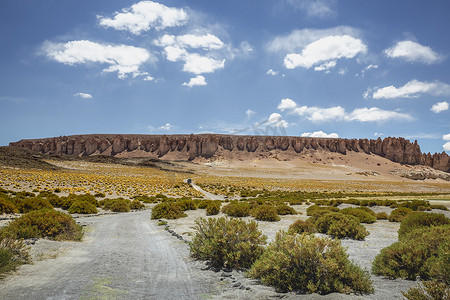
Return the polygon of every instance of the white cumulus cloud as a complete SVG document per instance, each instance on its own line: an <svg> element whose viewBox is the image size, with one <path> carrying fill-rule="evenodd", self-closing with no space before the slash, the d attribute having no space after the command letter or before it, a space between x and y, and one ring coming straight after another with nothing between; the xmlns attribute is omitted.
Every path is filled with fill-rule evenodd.
<svg viewBox="0 0 450 300"><path fill-rule="evenodd" d="M346 116L346 120L352 121L369 122L376 122L392 120L397 120L395 121L404 120L412 120L412 117L408 114L391 111L383 110L376 107L370 108L357 108L351 113Z"/></svg>
<svg viewBox="0 0 450 300"><path fill-rule="evenodd" d="M71 41L64 43L59 43L45 42L41 48L48 58L64 64L71 65L94 63L106 64L110 66L102 71L105 72L117 72L119 78L125 78L129 75L135 77L141 75L147 75L148 73L139 71L142 64L148 61L154 61L155 57L149 53L146 49L127 45L116 45L102 44L86 40L80 40L76 41Z"/></svg>
<svg viewBox="0 0 450 300"><path fill-rule="evenodd" d="M283 36L278 36L276 37L266 45L266 50L270 52L279 52L283 54L292 53L296 53L300 52L303 48L312 43L322 38L330 36L338 36L347 35L355 37L359 37L359 31L354 28L345 26L332 27L334 28L321 29L307 28L299 30L293 30L290 34Z"/></svg>
<svg viewBox="0 0 450 300"><path fill-rule="evenodd" d="M282 111L296 108L297 107L297 103L291 99L289 98L285 98L281 100L277 108Z"/></svg>
<svg viewBox="0 0 450 300"><path fill-rule="evenodd" d="M274 71L273 69L269 69L266 73L267 75L276 76L278 73L278 71Z"/></svg>
<svg viewBox="0 0 450 300"><path fill-rule="evenodd" d="M441 102L438 102L433 105L430 110L435 113L439 113L445 111L449 109L449 103L445 101Z"/></svg>
<svg viewBox="0 0 450 300"><path fill-rule="evenodd" d="M348 35L338 35L334 36L327 36L309 44L299 53L291 53L286 55L284 59L284 64L286 68L293 69L297 67L310 68L316 65L319 65L317 70L327 70L335 66L338 59L346 59L353 58L360 53L364 53L367 51L367 47L361 40Z"/></svg>
<svg viewBox="0 0 450 300"><path fill-rule="evenodd" d="M124 8L121 12L116 12L113 18L109 18L100 16L97 16L100 26L117 30L128 31L133 34L138 35L153 28L157 30L161 30L167 27L172 27L184 25L188 19L188 14L183 9L168 7L162 4L151 1L141 1L128 8Z"/></svg>
<svg viewBox="0 0 450 300"><path fill-rule="evenodd" d="M312 132L305 132L300 135L303 137L311 137L328 138L339 138L339 135L336 133L332 133L328 134L322 131L316 131Z"/></svg>
<svg viewBox="0 0 450 300"><path fill-rule="evenodd" d="M443 146L443 149L446 151L450 151L450 142L446 142Z"/></svg>
<svg viewBox="0 0 450 300"><path fill-rule="evenodd" d="M167 123L159 127L158 128L158 129L168 131L174 127L169 123Z"/></svg>
<svg viewBox="0 0 450 300"><path fill-rule="evenodd" d="M195 74L210 73L214 72L215 70L224 68L225 59L221 60L217 60L213 58L211 58L194 53L195 54L188 54L185 59L185 63L183 67L183 71L193 73Z"/></svg>
<svg viewBox="0 0 450 300"><path fill-rule="evenodd" d="M80 92L73 95L75 97L79 97L85 99L91 99L94 97L91 94L87 93L82 93Z"/></svg>
<svg viewBox="0 0 450 300"><path fill-rule="evenodd" d="M256 112L250 109L247 109L245 113L246 114L248 118L252 117L255 113Z"/></svg>
<svg viewBox="0 0 450 300"><path fill-rule="evenodd" d="M209 33L202 35L188 34L179 36L169 35L164 35L159 39L154 42L157 45L163 47L172 46L176 46L180 48L201 48L205 50L216 50L220 49L224 47L224 43L216 36Z"/></svg>
<svg viewBox="0 0 450 300"><path fill-rule="evenodd" d="M443 83L439 81L429 82L423 82L416 80L411 80L403 86L397 88L392 85L386 87L375 89L376 90L369 89L364 93L364 97L369 98L371 94L373 99L409 98L416 98L420 96L420 94L430 94L436 96L446 95L450 95L450 85Z"/></svg>
<svg viewBox="0 0 450 300"><path fill-rule="evenodd" d="M420 62L428 64L436 63L442 60L442 56L437 53L427 46L424 46L418 43L413 41L408 40L399 42L390 48L384 50L385 56L392 58L400 58L410 62Z"/></svg>
<svg viewBox="0 0 450 300"><path fill-rule="evenodd" d="M442 139L443 137L443 140L446 140L450 141L450 133L448 134L443 135Z"/></svg>
<svg viewBox="0 0 450 300"><path fill-rule="evenodd" d="M268 124L273 125L276 127L280 127L285 128L289 126L289 124L284 120L283 119L281 115L277 113L272 113L269 117L267 121Z"/></svg>
<svg viewBox="0 0 450 300"><path fill-rule="evenodd" d="M183 83L183 86L193 87L194 86L203 86L207 85L207 82L205 81L205 77L201 75L198 75L198 76L191 78L190 78L189 82L185 83Z"/></svg>
<svg viewBox="0 0 450 300"><path fill-rule="evenodd" d="M209 34L199 35L189 34L180 36L168 35L164 35L160 38L154 41L154 44L164 48L164 53L166 56L167 60L175 62L180 61L184 61L183 71L195 74L211 73L224 67L226 59L217 59L217 54L215 51L222 49L226 45L217 37L208 33ZM190 49L197 49L205 51L207 52L202 55L198 53L194 53L190 52Z"/></svg>
<svg viewBox="0 0 450 300"><path fill-rule="evenodd" d="M348 121L371 122L378 122L392 120L412 120L413 118L407 114L394 111L383 110L376 107L368 108L355 108L351 113L346 112L344 108L340 106L326 108L302 106L298 106L296 102L288 98L286 99L282 99L278 106L281 111L288 110L289 113L302 117L314 122L337 121Z"/></svg>

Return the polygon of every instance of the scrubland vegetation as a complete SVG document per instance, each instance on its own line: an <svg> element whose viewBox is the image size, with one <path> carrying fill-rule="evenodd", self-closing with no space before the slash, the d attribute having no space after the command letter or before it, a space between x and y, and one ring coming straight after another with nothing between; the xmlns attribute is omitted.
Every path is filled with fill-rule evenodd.
<svg viewBox="0 0 450 300"><path fill-rule="evenodd" d="M280 291L327 294L332 292L366 294L374 291L369 271L361 268L349 258L339 239L365 240L369 235L366 225L378 222L400 222L399 241L382 250L374 260L371 271L373 275L414 280L420 277L423 282L403 294L409 299L444 299L449 296L450 260L450 220L435 210L446 211L446 206L430 204L424 197L450 197L434 192L417 193L396 191L383 191L376 185L348 182L331 191L327 182L230 177L196 176L195 182L208 192L228 196L224 201L203 199L203 195L184 182L186 175L154 169L120 166L122 172L117 172L117 166L90 164L83 170L38 170L0 169L0 185L8 189L0 188L0 214L13 215L17 218L0 230L0 274L13 270L21 264L31 262L23 239L38 238L79 241L83 233L70 214L95 214L107 212L126 212L152 207L150 218L166 225L167 221L186 217L192 211L200 209L203 217L195 221L195 232L190 243L192 257L208 261L213 268L244 270L249 277L256 278ZM276 234L275 239L266 245L267 237L259 230L258 223L278 222L286 217L295 218L291 224ZM390 213L373 211L378 207L389 208ZM303 213L295 209L302 206Z"/></svg>

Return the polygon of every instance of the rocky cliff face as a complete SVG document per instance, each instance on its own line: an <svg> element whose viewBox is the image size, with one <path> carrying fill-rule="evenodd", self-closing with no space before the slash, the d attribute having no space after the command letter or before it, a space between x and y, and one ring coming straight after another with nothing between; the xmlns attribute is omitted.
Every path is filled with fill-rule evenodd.
<svg viewBox="0 0 450 300"><path fill-rule="evenodd" d="M417 141L413 143L402 138L387 138L374 140L362 139L342 139L266 136L240 136L208 134L204 135L191 135L88 135L66 136L51 138L19 141L10 144L10 146L17 146L47 154L58 155L80 155L84 156L100 154L113 156L128 152L139 151L150 156L156 156L162 158L171 152L178 152L185 159L192 160L198 157L211 158L220 150L227 151L242 151L250 153L259 152L267 152L275 150L284 151L291 151L294 155L300 153L306 149L327 151L340 153L344 155L349 151L359 152L378 155L395 162L414 165L424 165L446 172L450 171L450 158L445 152L433 154L422 154Z"/></svg>

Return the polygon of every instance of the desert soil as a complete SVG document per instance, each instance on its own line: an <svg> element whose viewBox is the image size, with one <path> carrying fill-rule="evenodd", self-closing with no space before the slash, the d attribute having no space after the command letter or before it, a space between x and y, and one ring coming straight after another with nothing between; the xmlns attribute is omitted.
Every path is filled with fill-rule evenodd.
<svg viewBox="0 0 450 300"><path fill-rule="evenodd" d="M174 237L154 220L150 220L150 210L136 212L78 218L77 222L85 226L86 232L83 242L59 242L40 240L30 248L36 263L29 265L24 265L16 272L0 282L0 299L401 299L401 293L416 283L404 280L389 280L382 277L372 276L375 288L375 294L365 296L333 294L322 296L316 294L308 295L300 295L292 293L278 293L272 288L261 285L258 281L246 278L244 273L236 271L229 273L217 270L209 270L204 262L196 261L190 258L188 245L182 240L191 240L195 218L205 217L205 210L188 211L188 217L176 220L170 220L168 224L171 231L180 235L183 239ZM362 267L369 269L373 259L380 250L396 241L399 224L386 221L379 221L373 224L364 224L371 234L364 241L342 240L343 245L348 247L349 257ZM293 206L304 214L293 216L283 216L280 222L259 222L262 231L271 241L278 230L285 229L298 218L306 219L306 205ZM376 207L377 211L390 212L390 208Z"/></svg>
<svg viewBox="0 0 450 300"><path fill-rule="evenodd" d="M87 225L87 232L83 243L69 243L65 250L54 259L38 261L31 265L24 265L13 275L0 282L0 299L199 299L214 294L217 286L216 280L201 270L202 264L189 259L189 252L186 244L174 238L154 222L150 220L150 212L144 211L78 219L79 224Z"/></svg>

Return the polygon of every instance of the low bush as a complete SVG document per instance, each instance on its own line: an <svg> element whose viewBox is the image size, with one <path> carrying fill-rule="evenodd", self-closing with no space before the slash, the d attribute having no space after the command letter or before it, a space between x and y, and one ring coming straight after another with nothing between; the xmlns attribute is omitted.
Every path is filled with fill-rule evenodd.
<svg viewBox="0 0 450 300"><path fill-rule="evenodd" d="M21 213L26 213L37 210L46 209L53 209L53 207L47 199L45 199L38 197L31 197L33 198L17 199L16 198L15 204Z"/></svg>
<svg viewBox="0 0 450 300"><path fill-rule="evenodd" d="M222 208L222 212L229 216L234 217L246 217L250 215L251 207L251 205L245 202L232 202Z"/></svg>
<svg viewBox="0 0 450 300"><path fill-rule="evenodd" d="M207 260L215 267L220 267L238 269L244 269L250 267L255 260L262 254L264 250L263 246L266 242L266 238L258 229L258 224L254 221L246 222L239 219L232 219L221 217L222 218L197 219L195 223L195 228L196 232L190 245L190 251L192 256L198 259Z"/></svg>
<svg viewBox="0 0 450 300"><path fill-rule="evenodd" d="M341 213L354 216L355 217L362 223L369 223L367 224L373 223L377 221L376 215L373 211L366 207L361 207L355 208L349 207L344 209L340 210Z"/></svg>
<svg viewBox="0 0 450 300"><path fill-rule="evenodd" d="M177 201L176 202L176 203L180 208L183 211L192 210L196 210L197 208L196 204L195 203L192 199L181 199Z"/></svg>
<svg viewBox="0 0 450 300"><path fill-rule="evenodd" d="M313 205L309 207L308 207L306 211L307 212L307 216L315 216L326 213L331 212L339 212L339 208L335 207L323 206Z"/></svg>
<svg viewBox="0 0 450 300"><path fill-rule="evenodd" d="M136 200L140 201L144 203L157 203L159 201L158 198L154 197L150 197L145 195L140 195L136 196L133 196L134 200Z"/></svg>
<svg viewBox="0 0 450 300"><path fill-rule="evenodd" d="M318 231L318 232L327 234L337 238L349 238L358 240L362 240L369 234L365 227L361 225L356 217L339 213L332 212L323 215L314 220L314 223Z"/></svg>
<svg viewBox="0 0 450 300"><path fill-rule="evenodd" d="M130 205L130 209L136 210L140 210L144 208L146 206L139 201L140 200L134 199L135 200L131 201Z"/></svg>
<svg viewBox="0 0 450 300"><path fill-rule="evenodd" d="M297 211L293 208L292 207L285 204L280 204L276 206L276 210L278 215L293 215L297 214Z"/></svg>
<svg viewBox="0 0 450 300"><path fill-rule="evenodd" d="M388 215L386 212L378 212L380 213L376 213L376 218L379 220L387 220L389 216Z"/></svg>
<svg viewBox="0 0 450 300"><path fill-rule="evenodd" d="M207 205L213 201L210 200L197 200L196 204L198 209L206 209Z"/></svg>
<svg viewBox="0 0 450 300"><path fill-rule="evenodd" d="M120 199L114 199L111 204L110 209L113 212L129 212L131 209L130 204L131 206L131 201L124 199Z"/></svg>
<svg viewBox="0 0 450 300"><path fill-rule="evenodd" d="M445 300L450 299L450 286L445 283L437 281L425 281L415 287L410 288L407 292L402 292L404 297L409 300L435 300L439 299Z"/></svg>
<svg viewBox="0 0 450 300"><path fill-rule="evenodd" d="M48 209L29 212L31 213L23 214L20 218L14 220L7 226L1 229L0 235L5 234L17 239L40 238L46 237L58 240L80 240L82 236L82 231L81 226L77 225L73 218L68 214Z"/></svg>
<svg viewBox="0 0 450 300"><path fill-rule="evenodd" d="M107 210L111 210L113 212L128 212L132 209L130 207L131 201L123 198L117 198L113 199L105 199L100 201L100 202L103 206L103 208Z"/></svg>
<svg viewBox="0 0 450 300"><path fill-rule="evenodd" d="M430 205L431 209L437 209L441 210L448 211L448 208L446 206L442 205Z"/></svg>
<svg viewBox="0 0 450 300"><path fill-rule="evenodd" d="M410 232L401 240L383 249L375 258L372 265L373 274L386 276L390 278L402 278L415 280L418 275L424 280L428 280L438 275L433 273L446 272L450 273L450 264L447 263L447 271L431 271L434 270L440 270L439 264L446 261L450 261L449 253L450 245L450 225L444 225L432 227L423 227Z"/></svg>
<svg viewBox="0 0 450 300"><path fill-rule="evenodd" d="M0 214L7 214L18 213L19 211L15 205L10 200L3 198L0 195Z"/></svg>
<svg viewBox="0 0 450 300"><path fill-rule="evenodd" d="M253 216L256 220L265 221L270 221L272 222L281 220L277 213L277 209L274 206L270 205L259 205L252 210L252 214Z"/></svg>
<svg viewBox="0 0 450 300"><path fill-rule="evenodd" d="M16 269L19 265L31 262L26 246L23 242L15 239L8 235L4 233L0 233L0 279L3 274L12 270Z"/></svg>
<svg viewBox="0 0 450 300"><path fill-rule="evenodd" d="M206 215L215 215L219 214L221 206L221 202L211 201L206 205Z"/></svg>
<svg viewBox="0 0 450 300"><path fill-rule="evenodd" d="M424 212L420 212L418 213L413 213L406 216L401 222L400 228L398 232L399 236L399 240L404 238L411 232L421 227L427 227L443 225L450 224L450 219L445 217L443 214L428 213Z"/></svg>
<svg viewBox="0 0 450 300"><path fill-rule="evenodd" d="M323 215L317 218L314 222L318 232L327 234L337 238L349 238L359 240L363 240L369 234L365 227L359 223L359 221L356 217L339 213L332 212Z"/></svg>
<svg viewBox="0 0 450 300"><path fill-rule="evenodd" d="M308 221L304 221L300 219L299 219L289 226L288 233L291 234L311 233L316 233L317 231L315 225L311 223Z"/></svg>
<svg viewBox="0 0 450 300"><path fill-rule="evenodd" d="M100 205L98 201L94 195L88 194L84 194L76 196L76 200L89 202L90 203L96 207L100 207Z"/></svg>
<svg viewBox="0 0 450 300"><path fill-rule="evenodd" d="M410 201L402 202L398 204L398 207L401 208L401 207L408 208L414 211L423 210L421 211L426 210L430 207L430 205L429 201L421 200L412 200Z"/></svg>
<svg viewBox="0 0 450 300"><path fill-rule="evenodd" d="M388 219L390 222L401 222L403 218L412 212L413 211L409 208L404 207L400 207L398 208L393 210L389 216Z"/></svg>
<svg viewBox="0 0 450 300"><path fill-rule="evenodd" d="M71 214L77 213L80 214L94 214L98 213L97 208L89 202L80 200L76 200L71 206L68 211Z"/></svg>
<svg viewBox="0 0 450 300"><path fill-rule="evenodd" d="M180 209L180 208L177 204L169 202L164 202L158 204L154 206L152 210L151 219L160 219L162 218L167 219L176 219L188 216Z"/></svg>
<svg viewBox="0 0 450 300"><path fill-rule="evenodd" d="M349 260L348 256L340 242L305 234L297 235L290 235L280 231L275 237L275 241L269 244L266 251L262 255L253 265L248 274L250 277L260 279L264 284L273 286L279 291L286 292L290 291L326 294L334 292L347 293L353 292L358 293L374 293L369 273L363 270Z"/></svg>

